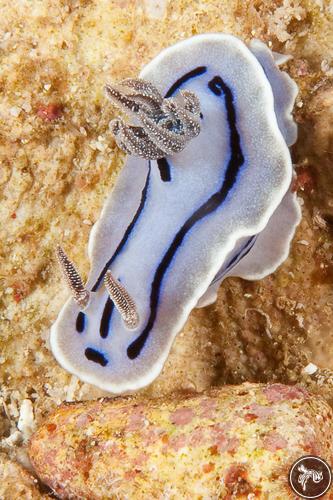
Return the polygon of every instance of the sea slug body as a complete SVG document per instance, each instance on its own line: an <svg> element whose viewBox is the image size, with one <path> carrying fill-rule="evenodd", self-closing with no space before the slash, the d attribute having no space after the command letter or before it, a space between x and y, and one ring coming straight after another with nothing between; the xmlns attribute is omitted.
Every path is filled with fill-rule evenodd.
<svg viewBox="0 0 333 500"><path fill-rule="evenodd" d="M192 309L214 302L219 284L228 276L238 276L248 279L259 279L273 272L287 257L291 240L300 218L300 211L295 194L290 189L293 171L288 147L296 140L297 131L291 113L297 90L296 85L287 74L278 68L281 57L273 53L261 42L255 40L248 46L232 35L208 34L193 37L166 49L142 70L140 78L152 83L166 99L175 96L181 91L192 91L200 101L200 132L180 151L155 160L129 157L101 214L91 233L88 250L91 266L87 287L90 293L83 309L71 298L64 306L51 330L51 347L56 358L62 366L85 381L114 393L136 390L152 382L161 371L175 337L185 323ZM117 301L131 320L130 329L115 306ZM122 303L122 289L127 291L127 299Z"/></svg>

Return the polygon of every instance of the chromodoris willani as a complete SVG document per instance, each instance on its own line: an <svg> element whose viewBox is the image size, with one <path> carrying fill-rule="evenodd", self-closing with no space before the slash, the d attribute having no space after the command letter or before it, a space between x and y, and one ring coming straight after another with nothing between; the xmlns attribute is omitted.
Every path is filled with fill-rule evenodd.
<svg viewBox="0 0 333 500"><path fill-rule="evenodd" d="M273 272L287 257L291 240L300 218L300 208L290 188L293 172L288 146L296 141L297 130L291 114L298 87L278 66L285 61L285 56L271 52L262 42L254 41L248 46L231 35L207 34L193 37L166 49L144 68L137 83L128 80L127 95L118 94L126 107L135 113L138 108L131 104L143 96L141 110L148 101L148 111L140 115L145 125L144 132L139 127L130 129L121 121L113 122L113 131L130 155L91 233L88 250L91 266L88 282L84 288L67 256L59 249L59 256L74 295L63 307L51 331L51 350L60 364L83 380L113 393L136 390L152 382L162 369L176 335L183 327L192 309L213 303L222 280L228 276L238 276L247 279L259 279ZM155 119L146 119L155 102L159 107ZM172 111L178 118L172 122L160 109ZM162 119L165 123L164 130L158 129Z"/></svg>

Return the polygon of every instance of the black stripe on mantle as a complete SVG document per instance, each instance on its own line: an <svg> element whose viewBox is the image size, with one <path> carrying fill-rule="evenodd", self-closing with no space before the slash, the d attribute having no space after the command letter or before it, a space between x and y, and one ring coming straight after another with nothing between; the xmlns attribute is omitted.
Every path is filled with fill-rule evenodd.
<svg viewBox="0 0 333 500"><path fill-rule="evenodd" d="M108 297L106 302L104 308L100 324L100 335L102 338L106 338L108 336L111 317L112 313L114 309L114 302L110 299L112 298Z"/></svg>
<svg viewBox="0 0 333 500"><path fill-rule="evenodd" d="M104 354L93 348L88 347L85 351L85 355L87 359L101 365L101 366L105 367L108 363L108 361Z"/></svg>
<svg viewBox="0 0 333 500"><path fill-rule="evenodd" d="M170 88L165 95L165 98L169 98L185 83L191 79L204 74L207 70L207 66L200 66L189 72L175 82ZM165 157L162 158L157 160L157 165L159 169L162 182L171 182L171 168L169 163ZM200 114L201 120L203 117L202 112Z"/></svg>
<svg viewBox="0 0 333 500"><path fill-rule="evenodd" d="M209 89L217 96L224 96L229 127L231 156L228 164L223 182L220 189L216 192L198 209L186 221L177 233L172 243L164 255L155 273L151 288L150 303L150 316L144 329L140 335L130 344L127 350L127 354L130 359L134 359L139 356L148 338L156 318L161 285L165 274L177 251L186 235L195 224L202 219L216 210L223 203L236 181L239 172L244 162L244 158L240 143L240 138L236 123L236 113L234 105L232 91L220 76L215 76L208 84Z"/></svg>
<svg viewBox="0 0 333 500"><path fill-rule="evenodd" d="M123 237L118 246L115 252L105 265L96 282L92 289L93 292L97 290L102 282L107 271L110 266L119 254L126 243L130 234L136 223L144 207L146 200L150 177L151 167L151 163L149 160L149 167L147 175L145 184L141 194L141 198L139 206L136 212L134 217L129 225L126 230ZM105 325L109 323L111 315L113 308L107 308L109 297L105 305L103 315L101 320L100 331L101 336L104 338L105 332ZM79 333L82 333L85 323L85 314L81 311L78 315L76 321L76 328Z"/></svg>
<svg viewBox="0 0 333 500"><path fill-rule="evenodd" d="M120 253L127 241L131 232L133 229L144 207L146 200L147 194L150 178L151 167L151 163L149 160L149 166L145 184L141 194L141 198L139 206L131 222L127 228L122 239L119 244L115 252L105 265L100 275L95 284L92 288L92 291L96 291L99 287L107 271L113 262Z"/></svg>
<svg viewBox="0 0 333 500"><path fill-rule="evenodd" d="M157 160L157 165L159 169L160 173L161 180L164 182L170 182L171 180L171 176L170 165L168 161L167 161L165 157L158 159Z"/></svg>

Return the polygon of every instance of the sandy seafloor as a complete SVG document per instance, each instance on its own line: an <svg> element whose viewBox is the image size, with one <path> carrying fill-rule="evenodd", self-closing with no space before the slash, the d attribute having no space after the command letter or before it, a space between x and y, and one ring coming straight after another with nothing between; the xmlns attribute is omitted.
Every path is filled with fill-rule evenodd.
<svg viewBox="0 0 333 500"><path fill-rule="evenodd" d="M0 408L0 463L5 464L0 489L0 498L18 484L15 461L28 465L25 447L30 434L49 411L62 401L93 398L104 394L65 372L56 362L49 349L49 330L68 294L55 259L55 245L60 241L85 277L90 269L86 251L89 234L124 162L124 155L117 149L108 128L116 110L106 102L103 92L104 82L137 75L144 64L170 44L199 33L228 32L248 41L254 36L266 42L272 49L294 56L284 67L298 83L300 90L295 109L295 118L299 126L299 140L291 151L298 178L295 184L302 206L303 217L294 239L289 259L271 276L255 283L230 278L221 285L217 303L204 309L193 311L183 331L178 337L162 373L152 385L143 391L148 396L162 396L175 390L200 391L212 385L250 381L300 382L332 400L333 379L324 369L333 367L333 2L322 0L171 0L112 0L0 0L0 184L1 194L0 217ZM301 371L310 361L320 367L314 376L305 376Z"/></svg>

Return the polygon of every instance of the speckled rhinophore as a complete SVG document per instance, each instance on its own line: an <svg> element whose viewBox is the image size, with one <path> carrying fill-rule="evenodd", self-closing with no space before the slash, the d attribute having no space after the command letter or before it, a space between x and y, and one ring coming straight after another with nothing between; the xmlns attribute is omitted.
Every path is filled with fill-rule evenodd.
<svg viewBox="0 0 333 500"><path fill-rule="evenodd" d="M82 310L88 305L90 296L89 291L85 288L81 278L74 265L67 256L62 248L58 244L57 249L57 255L58 261L60 265L65 279L71 291L73 298Z"/></svg>
<svg viewBox="0 0 333 500"><path fill-rule="evenodd" d="M127 292L125 288L112 275L110 271L107 271L104 279L104 283L112 301L117 308L120 313L127 328L131 329L136 328L139 321L139 319L135 304L131 296Z"/></svg>
<svg viewBox="0 0 333 500"><path fill-rule="evenodd" d="M32 437L30 448L30 458L40 478L54 490L60 498L71 498L97 500L112 498L135 500L167 498L172 500L208 498L264 498L284 500L295 497L288 484L288 472L293 462L304 454L316 454L330 462L333 450L332 437L333 426L332 411L322 399L311 395L299 386L245 384L241 386L227 386L201 394L174 397L164 400L148 400L129 398L107 399L61 406Z"/></svg>

